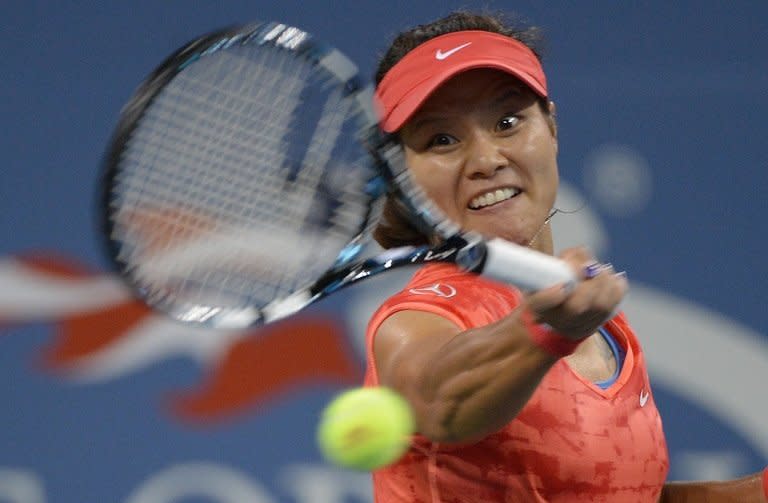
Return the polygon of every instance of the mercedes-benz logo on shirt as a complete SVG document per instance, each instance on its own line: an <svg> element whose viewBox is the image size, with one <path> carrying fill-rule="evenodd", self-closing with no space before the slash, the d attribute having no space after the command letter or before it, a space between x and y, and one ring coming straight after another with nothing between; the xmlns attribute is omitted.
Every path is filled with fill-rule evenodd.
<svg viewBox="0 0 768 503"><path fill-rule="evenodd" d="M434 295L439 297L448 298L454 297L456 294L456 289L450 285L438 283L436 283L428 287L413 288L408 291L413 294L420 295Z"/></svg>

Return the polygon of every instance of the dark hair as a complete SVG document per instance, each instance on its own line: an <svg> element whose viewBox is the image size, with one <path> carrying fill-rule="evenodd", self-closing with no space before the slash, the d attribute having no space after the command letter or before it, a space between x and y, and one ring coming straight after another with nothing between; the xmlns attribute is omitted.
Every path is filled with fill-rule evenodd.
<svg viewBox="0 0 768 503"><path fill-rule="evenodd" d="M402 32L395 38L379 62L375 75L375 81L378 85L390 69L412 50L427 41L445 34L459 31L476 30L501 34L517 40L529 47L540 61L542 37L540 29L534 26L525 26L516 21L512 22L502 13L473 13L465 11L456 11L444 17L427 24L423 24ZM388 196L384 205L382 217L373 234L377 242L384 248L392 248L397 246L430 244L429 238L410 222L402 205L395 197ZM540 103L544 112L548 114L547 99L541 99Z"/></svg>

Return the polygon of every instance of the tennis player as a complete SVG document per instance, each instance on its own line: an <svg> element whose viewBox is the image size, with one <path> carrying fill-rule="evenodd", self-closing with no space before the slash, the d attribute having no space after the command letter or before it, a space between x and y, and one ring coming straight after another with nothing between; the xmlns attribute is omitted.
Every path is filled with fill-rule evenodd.
<svg viewBox="0 0 768 503"><path fill-rule="evenodd" d="M565 250L560 256L585 280L573 289L556 287L531 295L442 263L421 268L407 286L382 304L369 323L367 385L387 385L400 391L414 407L418 428L409 451L399 462L373 473L375 499L378 503L411 502L548 502L767 501L761 474L730 482L667 483L668 453L660 417L654 401L641 345L622 312L614 315L628 287L626 276L595 260L585 248ZM553 239L550 221L558 188L558 140L555 110L536 48L536 28L511 28L499 17L461 12L399 34L380 62L376 80L383 129L397 134L404 147L409 168L416 180L451 219L488 237L501 237L552 255ZM375 238L385 247L423 243L427 240L403 218L395 200L389 200Z"/></svg>

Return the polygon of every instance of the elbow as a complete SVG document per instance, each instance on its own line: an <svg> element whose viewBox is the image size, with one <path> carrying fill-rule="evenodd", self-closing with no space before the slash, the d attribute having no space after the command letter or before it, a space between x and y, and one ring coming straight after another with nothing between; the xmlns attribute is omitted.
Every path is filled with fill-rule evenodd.
<svg viewBox="0 0 768 503"><path fill-rule="evenodd" d="M417 429L418 433L432 442L444 444L471 444L479 441L502 428L508 421L489 421L489 416L477 417L473 414L467 415L463 408L466 404L464 400L447 398L436 400L426 403L422 401L419 406L414 407Z"/></svg>
<svg viewBox="0 0 768 503"><path fill-rule="evenodd" d="M434 397L427 399L421 395L410 399L415 418L417 433L434 443L457 443L466 442L469 436L455 423L457 404L454 400L447 399L440 397Z"/></svg>
<svg viewBox="0 0 768 503"><path fill-rule="evenodd" d="M450 379L439 381L422 378L410 381L411 386L403 386L406 396L411 404L415 418L418 433L431 441L446 444L467 444L474 443L501 429L515 417L524 404L526 400L516 400L511 396L499 401L498 396L488 394L486 387L480 385L473 379L468 379L474 375L470 372L464 372ZM423 383L433 383L427 387ZM421 386L413 385L421 382Z"/></svg>

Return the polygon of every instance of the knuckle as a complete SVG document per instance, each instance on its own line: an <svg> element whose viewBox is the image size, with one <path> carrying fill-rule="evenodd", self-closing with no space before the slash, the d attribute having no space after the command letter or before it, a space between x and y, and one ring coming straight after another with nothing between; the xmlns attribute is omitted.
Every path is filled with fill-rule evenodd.
<svg viewBox="0 0 768 503"><path fill-rule="evenodd" d="M566 311L569 317L574 318L579 318L588 314L591 308L592 301L588 296L583 294L575 296L567 302Z"/></svg>
<svg viewBox="0 0 768 503"><path fill-rule="evenodd" d="M579 246L566 249L560 254L561 258L568 260L578 261L582 261L591 257L591 254L587 248L583 246Z"/></svg>

